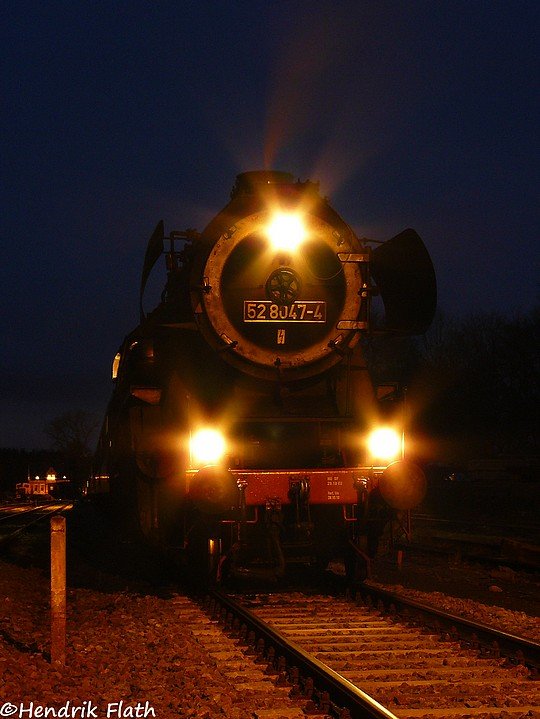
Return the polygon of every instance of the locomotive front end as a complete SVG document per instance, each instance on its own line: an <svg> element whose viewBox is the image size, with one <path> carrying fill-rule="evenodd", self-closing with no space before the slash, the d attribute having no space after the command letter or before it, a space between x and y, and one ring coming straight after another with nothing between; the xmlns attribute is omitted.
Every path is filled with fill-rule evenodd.
<svg viewBox="0 0 540 719"><path fill-rule="evenodd" d="M296 181L288 173L254 172L239 174L228 203L200 234L190 230L166 235L160 222L147 247L140 297L153 264L165 253L168 276L161 302L127 338L114 362L115 388L101 436L98 454L99 477L110 477L111 495L129 506L143 535L155 545L178 549L191 573L221 579L228 575L279 578L289 566L301 564L325 566L332 557L341 556L351 576L363 575L382 529L394 511L407 510L419 502L426 485L421 470L405 460L403 437L388 430L367 438L374 425L382 421L361 344L369 337L370 305L375 275L395 331L422 331L434 309L434 281L429 257L416 233L410 229L375 250L357 236L319 192L318 183ZM401 275L415 276L426 291L410 290ZM396 283L404 287L396 304Z"/></svg>
<svg viewBox="0 0 540 719"><path fill-rule="evenodd" d="M249 376L272 382L291 382L319 375L340 361L344 352L358 341L358 330L367 328L368 305L367 282L364 269L368 259L367 251L341 219L319 195L314 183L294 183L291 178L280 173L248 173L240 177L230 203L202 234L203 260L194 265L192 305L198 325L210 345L223 354L224 360Z"/></svg>

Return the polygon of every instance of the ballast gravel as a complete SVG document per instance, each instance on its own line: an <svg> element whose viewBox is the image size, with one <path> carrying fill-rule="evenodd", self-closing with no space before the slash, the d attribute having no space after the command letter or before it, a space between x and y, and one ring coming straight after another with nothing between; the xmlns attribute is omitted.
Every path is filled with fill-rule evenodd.
<svg viewBox="0 0 540 719"><path fill-rule="evenodd" d="M0 561L0 715L32 719L40 717L75 717L79 719L136 717L212 719L299 719L303 714L300 706L288 699L286 690L263 693L260 689L271 682L261 667L244 670L234 643L223 645L218 638L219 631L190 600L174 590L160 597L151 591L103 590L76 587L68 590L67 655L65 667L52 666L48 657L50 646L49 606L49 581L43 570ZM435 592L427 592L385 584L384 588L395 590L414 599L490 625L498 624L501 629L536 641L540 641L540 618L520 611L513 611Z"/></svg>
<svg viewBox="0 0 540 719"><path fill-rule="evenodd" d="M262 691L261 681L270 684L262 668L240 679L232 661L222 661L213 654L224 650L214 634L214 626L191 600L178 594L164 598L127 592L103 592L81 588L68 591L67 654L65 667L52 666L47 656L50 648L49 629L49 588L47 579L36 568L23 568L0 561L0 585L2 608L0 624L0 715L30 719L47 716L74 717L79 719L133 717L220 719L298 719L304 716L299 706L282 694L277 702L275 691Z"/></svg>
<svg viewBox="0 0 540 719"><path fill-rule="evenodd" d="M399 595L430 607L434 607L465 619L497 628L502 631L540 643L540 617L530 615L522 611L513 611L500 607L485 604L468 599L454 597L446 595L440 592L427 592L410 588L406 588L402 585L382 584L371 580L370 585Z"/></svg>

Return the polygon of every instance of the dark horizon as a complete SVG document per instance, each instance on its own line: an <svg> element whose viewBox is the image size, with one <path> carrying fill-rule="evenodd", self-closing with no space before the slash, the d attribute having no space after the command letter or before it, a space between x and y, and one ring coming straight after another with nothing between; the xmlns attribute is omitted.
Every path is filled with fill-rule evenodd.
<svg viewBox="0 0 540 719"><path fill-rule="evenodd" d="M411 226L422 236L436 267L440 309L450 318L486 313L529 313L538 303L538 169L536 154L538 9L531 1L512 5L457 2L447 5L388 2L364 6L356 2L238 3L225 8L203 1L195 6L172 3L153 6L138 2L112 7L48 6L26 0L4 10L3 39L5 112L2 119L4 168L2 234L3 243L2 324L0 446L42 446L44 425L63 412L78 408L103 417L110 390L110 364L121 340L138 323L138 290L146 242L158 220L164 219L166 231L194 227L200 230L227 201L237 173L270 167L321 183L321 192L359 235L384 240ZM155 279L145 305L149 310L161 289Z"/></svg>

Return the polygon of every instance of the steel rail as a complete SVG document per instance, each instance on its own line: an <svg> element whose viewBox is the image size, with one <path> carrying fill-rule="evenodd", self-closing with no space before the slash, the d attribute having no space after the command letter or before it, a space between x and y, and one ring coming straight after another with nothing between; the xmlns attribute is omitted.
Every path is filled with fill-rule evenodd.
<svg viewBox="0 0 540 719"><path fill-rule="evenodd" d="M27 523L10 533L0 537L0 547L4 547L19 536L21 534L32 526L52 515L63 511L67 508L71 506L71 503L60 505L55 505L53 508L47 507L45 512L40 516Z"/></svg>
<svg viewBox="0 0 540 719"><path fill-rule="evenodd" d="M540 644L493 628L428 606L416 601L408 599L384 590L364 585L356 592L364 601L376 605L385 612L398 615L403 619L411 621L417 620L434 631L445 631L453 638L459 638L472 647L482 648L491 656L504 656L516 663L522 664L537 672L540 671Z"/></svg>
<svg viewBox="0 0 540 719"><path fill-rule="evenodd" d="M481 534L484 532L478 532L479 527L489 530L497 531L502 529L509 530L519 530L525 532L537 531L540 532L540 524L531 522L519 524L505 524L501 522L493 522L489 520L477 521L470 520L452 519L437 517L428 514L416 513L413 511L411 516L413 521L422 523L431 524L450 525L468 528L476 531L472 533Z"/></svg>
<svg viewBox="0 0 540 719"><path fill-rule="evenodd" d="M302 676L304 684L313 682L316 694L328 693L337 716L347 716L340 711L347 710L351 719L398 719L393 713L339 674L312 656L277 630L272 628L250 611L222 592L214 589L209 595L216 602L252 632L252 643L256 645L262 641L264 647L274 647L274 657L284 657L289 667L296 667Z"/></svg>
<svg viewBox="0 0 540 719"><path fill-rule="evenodd" d="M42 509L48 509L48 506L43 504L37 504L32 507L20 507L19 505L15 505L6 509L5 507L0 507L0 522L7 520L15 520L19 517L22 517L33 512L39 512L44 510ZM9 511L10 509L16 510L18 511Z"/></svg>
<svg viewBox="0 0 540 719"><path fill-rule="evenodd" d="M19 511L7 511L6 512L4 508L0 508L0 522L7 520L13 520L17 518L43 509L43 506L38 505L32 507L20 508L16 506L12 508Z"/></svg>
<svg viewBox="0 0 540 719"><path fill-rule="evenodd" d="M421 542L414 541L410 543L398 543L396 548L423 555L452 556L469 559L489 567L495 567L503 565L513 568L517 571L530 571L540 568L540 545L527 543L508 537L498 538L498 542L483 542L472 539L456 537L452 538L434 536L425 539ZM504 548L508 543L509 547L514 542L514 557L504 552Z"/></svg>

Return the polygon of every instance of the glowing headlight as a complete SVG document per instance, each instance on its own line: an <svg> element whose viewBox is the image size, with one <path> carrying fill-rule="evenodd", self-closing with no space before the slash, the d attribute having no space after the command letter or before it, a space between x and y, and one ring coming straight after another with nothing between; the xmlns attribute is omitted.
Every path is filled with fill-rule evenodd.
<svg viewBox="0 0 540 719"><path fill-rule="evenodd" d="M190 441L190 448L192 460L195 464L209 465L218 463L224 456L226 449L226 444L224 436L217 430L209 428L205 428L194 433Z"/></svg>
<svg viewBox="0 0 540 719"><path fill-rule="evenodd" d="M368 438L368 449L373 458L389 461L398 457L401 451L401 437L399 433L392 429L387 427L382 427L373 431Z"/></svg>
<svg viewBox="0 0 540 719"><path fill-rule="evenodd" d="M306 235L306 230L302 220L297 214L290 214L280 213L275 215L267 229L267 233L274 249L294 252L303 241Z"/></svg>

